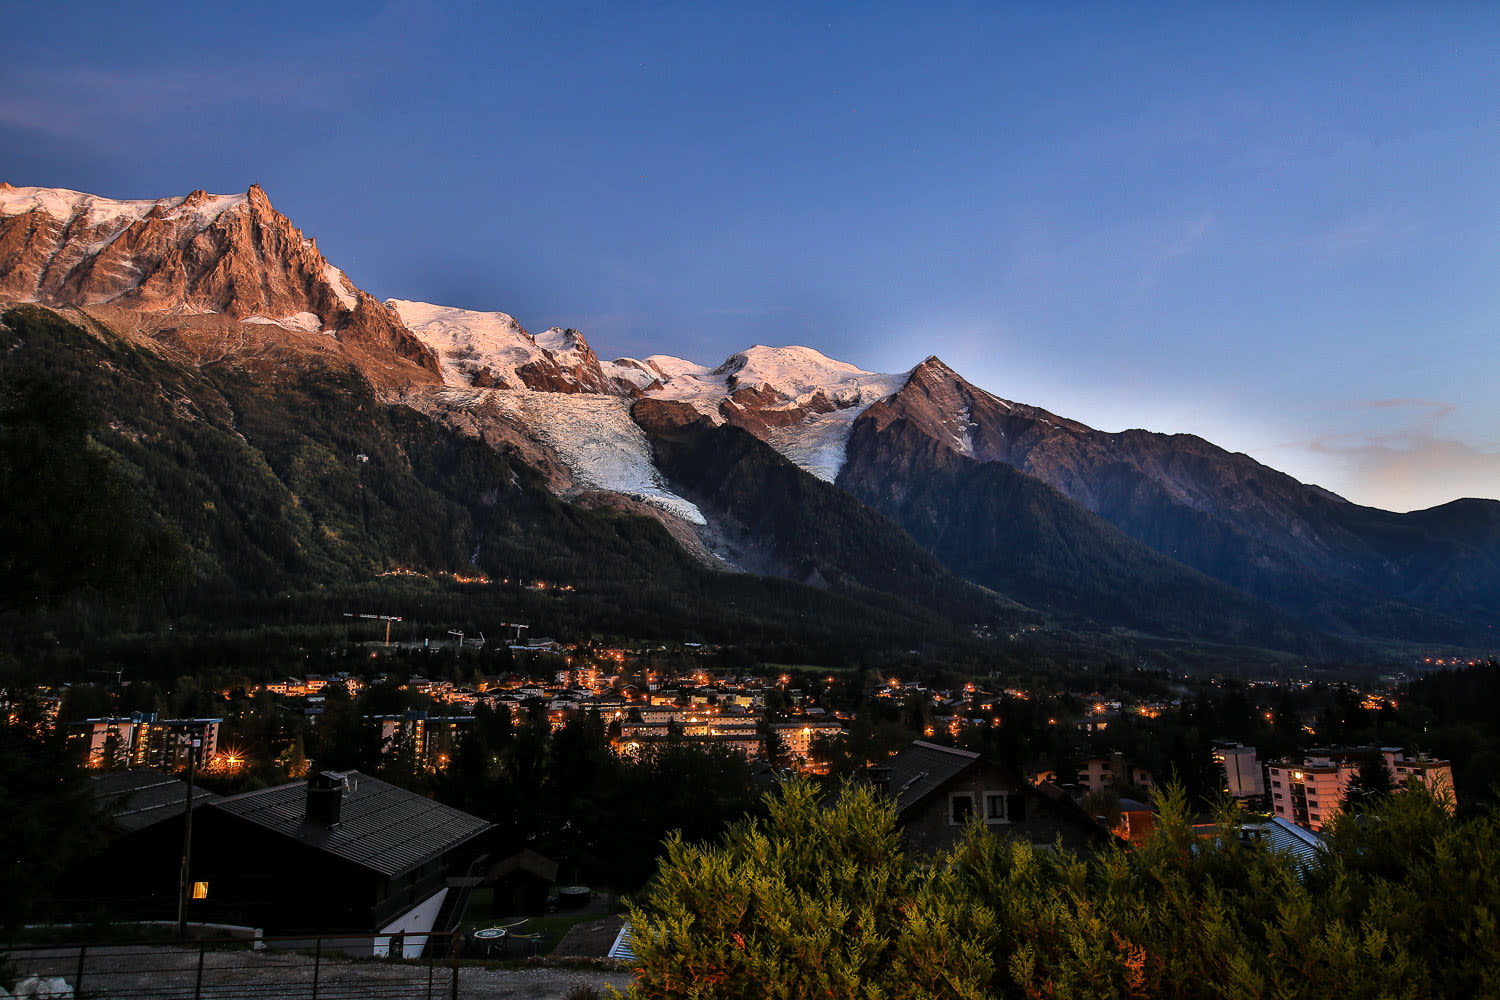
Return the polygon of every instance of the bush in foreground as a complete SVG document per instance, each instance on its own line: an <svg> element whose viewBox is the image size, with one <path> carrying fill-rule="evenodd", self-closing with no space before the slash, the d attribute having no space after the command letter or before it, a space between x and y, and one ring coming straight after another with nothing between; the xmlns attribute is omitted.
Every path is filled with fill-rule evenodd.
<svg viewBox="0 0 1500 1000"><path fill-rule="evenodd" d="M773 796L766 819L740 822L715 845L670 840L658 877L632 915L640 973L631 995L638 998L999 998L1371 998L1500 997L1500 872L1500 833L1492 816L1456 823L1420 789L1392 797L1356 822L1342 823L1328 850L1303 872L1290 860L1234 838L1200 840L1193 834L1179 789L1162 793L1157 832L1142 849L1111 848L1089 857L998 840L976 823L953 851L930 858L909 858L902 849L892 802L871 789L851 784L825 804L811 785L791 782Z"/></svg>

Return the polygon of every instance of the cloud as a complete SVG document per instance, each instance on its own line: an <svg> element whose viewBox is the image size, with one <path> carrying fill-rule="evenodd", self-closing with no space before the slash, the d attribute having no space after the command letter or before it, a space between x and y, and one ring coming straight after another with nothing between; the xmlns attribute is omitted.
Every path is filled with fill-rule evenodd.
<svg viewBox="0 0 1500 1000"><path fill-rule="evenodd" d="M1388 211L1371 209L1342 217L1308 236L1305 241L1306 249L1314 256L1332 260L1340 260L1361 255L1386 253L1406 245L1418 235L1419 226Z"/></svg>
<svg viewBox="0 0 1500 1000"><path fill-rule="evenodd" d="M1457 404L1448 401L1415 399L1380 399L1353 402L1350 409L1388 413L1397 416L1397 426L1387 430L1327 433L1293 446L1343 465L1349 486L1340 491L1394 511L1421 509L1464 497L1500 498L1500 449L1445 435L1441 423L1460 409Z"/></svg>
<svg viewBox="0 0 1500 1000"><path fill-rule="evenodd" d="M24 95L13 92L0 98L0 123L70 140L100 140L113 144L120 137L171 125L179 116L198 114L207 110L294 102L313 113L333 110L344 101L336 90L310 86L307 78L272 67L246 67L236 71L150 67L142 69L120 70L73 68L29 72Z"/></svg>
<svg viewBox="0 0 1500 1000"><path fill-rule="evenodd" d="M187 129L199 143L213 138L195 133L207 123L221 123L225 129L243 128L243 119L265 108L320 117L337 114L420 77L418 69L431 54L432 40L448 21L419 0L395 0L360 16L343 18L318 51L311 51L306 38L279 33L279 21L262 27L272 41L247 53L210 42L221 23L209 17L186 37L203 43L182 45L156 59L139 60L127 37L115 56L90 63L26 62L28 53L20 53L0 67L0 125L105 148L154 143L161 133L176 135ZM289 24L306 20L299 14Z"/></svg>
<svg viewBox="0 0 1500 1000"><path fill-rule="evenodd" d="M1181 221L1175 236L1169 237L1160 251L1161 256L1169 260L1181 257L1198 249L1209 235L1217 221L1214 212L1204 211Z"/></svg>

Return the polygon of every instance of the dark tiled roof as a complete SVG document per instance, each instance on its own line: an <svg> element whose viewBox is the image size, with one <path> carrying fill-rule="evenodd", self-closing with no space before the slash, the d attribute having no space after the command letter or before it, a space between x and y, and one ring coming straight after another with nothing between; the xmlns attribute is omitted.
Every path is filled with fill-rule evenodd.
<svg viewBox="0 0 1500 1000"><path fill-rule="evenodd" d="M898 814L904 812L980 759L980 754L920 741L916 742L886 763L889 770L888 791L896 800Z"/></svg>
<svg viewBox="0 0 1500 1000"><path fill-rule="evenodd" d="M490 827L487 821L351 770L341 806L340 823L334 826L306 818L307 785L303 781L224 798L213 805L217 809L356 864L391 877L407 872L465 843Z"/></svg>
<svg viewBox="0 0 1500 1000"><path fill-rule="evenodd" d="M105 773L91 778L90 791L117 832L131 833L180 815L186 810L187 783L155 768L144 767ZM218 800L218 796L201 787L195 787L193 799L195 807Z"/></svg>

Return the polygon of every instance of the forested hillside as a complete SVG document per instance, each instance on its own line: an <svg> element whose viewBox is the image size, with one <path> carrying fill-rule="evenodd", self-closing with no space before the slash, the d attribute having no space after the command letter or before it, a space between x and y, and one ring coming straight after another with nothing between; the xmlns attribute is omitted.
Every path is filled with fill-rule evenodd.
<svg viewBox="0 0 1500 1000"><path fill-rule="evenodd" d="M782 580L711 572L692 560L654 520L573 506L551 495L533 468L403 406L382 403L359 373L341 365L184 365L100 330L87 330L48 310L24 306L4 314L0 385L5 397L0 452L8 548L6 610L12 614L81 601L170 615L223 615L300 593L312 595L310 614L332 613L318 593L368 592L391 569L487 578L494 589L471 587L460 601L476 613L498 615L503 580L542 627L731 640L802 641L909 648L914 641L952 641L960 634L944 617L844 580L822 590ZM567 597L539 601L537 591L515 592L521 581L546 581Z"/></svg>

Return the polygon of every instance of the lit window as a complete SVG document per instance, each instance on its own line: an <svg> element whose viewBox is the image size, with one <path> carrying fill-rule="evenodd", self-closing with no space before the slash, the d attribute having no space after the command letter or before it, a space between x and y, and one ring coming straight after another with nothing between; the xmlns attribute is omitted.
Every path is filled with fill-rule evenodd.
<svg viewBox="0 0 1500 1000"><path fill-rule="evenodd" d="M208 881L194 881L192 889L192 899L207 899L209 885Z"/></svg>

